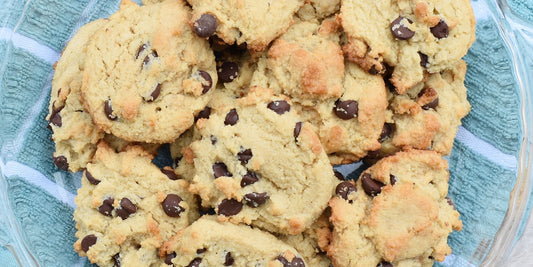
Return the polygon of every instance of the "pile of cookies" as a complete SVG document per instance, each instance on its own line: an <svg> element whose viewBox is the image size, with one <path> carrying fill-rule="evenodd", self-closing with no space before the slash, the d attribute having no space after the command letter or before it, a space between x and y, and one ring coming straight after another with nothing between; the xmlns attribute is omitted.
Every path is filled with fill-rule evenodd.
<svg viewBox="0 0 533 267"><path fill-rule="evenodd" d="M475 21L469 1L411 0L360 1L350 0L162 0L145 0L142 6L128 0L123 0L119 10L107 19L96 20L80 28L68 44L55 68L48 119L56 149L52 160L58 168L74 172L83 170L82 185L75 200L76 252L100 266L431 266L452 252L446 241L450 233L463 227L452 200L447 197L449 173L445 155L449 155L461 119L470 111L464 84L466 65L462 59L475 39ZM359 161L369 166L356 181L348 180L332 166ZM162 144L170 144L173 166L155 166L153 160Z"/></svg>

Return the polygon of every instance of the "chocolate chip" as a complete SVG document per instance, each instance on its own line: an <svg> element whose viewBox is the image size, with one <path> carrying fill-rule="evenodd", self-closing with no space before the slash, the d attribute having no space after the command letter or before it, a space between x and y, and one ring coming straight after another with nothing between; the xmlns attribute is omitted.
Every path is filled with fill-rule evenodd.
<svg viewBox="0 0 533 267"><path fill-rule="evenodd" d="M202 259L200 258L196 258L192 260L186 267L199 267L201 262L202 262Z"/></svg>
<svg viewBox="0 0 533 267"><path fill-rule="evenodd" d="M222 162L217 162L212 166L214 177L215 179L224 176L231 177L232 175L232 173L228 171L227 166Z"/></svg>
<svg viewBox="0 0 533 267"><path fill-rule="evenodd" d="M144 43L146 44L141 45L138 49L136 54L135 59L138 59L141 54L148 46L148 44Z"/></svg>
<svg viewBox="0 0 533 267"><path fill-rule="evenodd" d="M453 207L454 210L458 210L456 208L456 206L454 202L450 197L446 196L445 198L446 198L448 204Z"/></svg>
<svg viewBox="0 0 533 267"><path fill-rule="evenodd" d="M420 52L418 52L418 53L420 57L420 66L425 67L423 68L428 68L429 66L428 57L427 55Z"/></svg>
<svg viewBox="0 0 533 267"><path fill-rule="evenodd" d="M153 51L143 59L142 68L144 68L151 63L152 58L158 58L158 54L155 50L151 50Z"/></svg>
<svg viewBox="0 0 533 267"><path fill-rule="evenodd" d="M394 175L390 174L390 183L391 185L395 185L397 181L397 179Z"/></svg>
<svg viewBox="0 0 533 267"><path fill-rule="evenodd" d="M245 149L237 154L239 160L243 165L248 163L248 162L252 157L253 155L251 149Z"/></svg>
<svg viewBox="0 0 533 267"><path fill-rule="evenodd" d="M354 201L348 199L349 195L353 192L357 192L356 186L351 183L352 182L344 181L337 185L335 191L337 195L346 200L349 200L350 204L351 203Z"/></svg>
<svg viewBox="0 0 533 267"><path fill-rule="evenodd" d="M56 108L52 107L52 112L50 116L50 123L54 124L55 126L60 127L62 126L62 118L60 114L58 113L65 107L63 106ZM55 100L54 103L55 105Z"/></svg>
<svg viewBox="0 0 533 267"><path fill-rule="evenodd" d="M395 130L394 128L395 125L391 123L385 123L382 129L382 131L378 140L380 143L384 141L391 136L391 133Z"/></svg>
<svg viewBox="0 0 533 267"><path fill-rule="evenodd" d="M105 113L108 119L113 121L118 119L117 118L117 117L114 113L113 115L113 110L111 100L110 101L109 99L105 101L104 110Z"/></svg>
<svg viewBox="0 0 533 267"><path fill-rule="evenodd" d="M381 193L381 189L384 185L383 183L372 178L370 174L365 172L362 176L362 186L366 194L371 196L375 196L380 193Z"/></svg>
<svg viewBox="0 0 533 267"><path fill-rule="evenodd" d="M231 109L227 114L224 121L224 124L227 125L233 126L234 125L238 122L239 118L238 114L236 110L237 109Z"/></svg>
<svg viewBox="0 0 533 267"><path fill-rule="evenodd" d="M232 81L236 78L238 77L238 75L239 67L237 63L231 62L224 62L217 68L217 72L219 80L224 83L228 83Z"/></svg>
<svg viewBox="0 0 533 267"><path fill-rule="evenodd" d="M128 198L122 198L120 202L120 204L121 208L116 210L117 215L123 219L124 220L128 218L129 216L137 211L137 206L132 203Z"/></svg>
<svg viewBox="0 0 533 267"><path fill-rule="evenodd" d="M406 19L411 25L412 21L413 20L400 16L394 20L390 25L390 29L394 37L401 40L407 40L413 37L415 33L415 32L411 30L403 23L404 19Z"/></svg>
<svg viewBox="0 0 533 267"><path fill-rule="evenodd" d="M242 209L244 205L240 202L234 199L225 199L221 201L221 202L218 206L218 210L217 214L219 215L230 216L238 214Z"/></svg>
<svg viewBox="0 0 533 267"><path fill-rule="evenodd" d="M392 263L385 261L383 261L379 263L376 267L394 267Z"/></svg>
<svg viewBox="0 0 533 267"><path fill-rule="evenodd" d="M305 267L305 263L304 263L303 259L302 259L298 257L294 257L290 263L286 258L281 255L280 255L275 259L279 261L283 264L283 267Z"/></svg>
<svg viewBox="0 0 533 267"><path fill-rule="evenodd" d="M97 238L95 235L91 234L84 237L81 242L81 247L84 252L87 252L91 246L95 244L97 240Z"/></svg>
<svg viewBox="0 0 533 267"><path fill-rule="evenodd" d="M172 253L165 255L165 261L164 259L165 264L169 265L173 265L172 260L173 259L177 256L176 252L172 252Z"/></svg>
<svg viewBox="0 0 533 267"><path fill-rule="evenodd" d="M218 21L217 21L216 17L210 14L202 14L199 19L196 20L193 25L194 32L200 37L205 38L209 37L214 34L218 25Z"/></svg>
<svg viewBox="0 0 533 267"><path fill-rule="evenodd" d="M205 253L207 250L206 248L201 248L203 249L197 249L196 253L199 254Z"/></svg>
<svg viewBox="0 0 533 267"><path fill-rule="evenodd" d="M168 194L164 201L162 203L162 207L165 213L170 217L179 217L182 212L186 210L185 209L179 205L183 199L176 194Z"/></svg>
<svg viewBox="0 0 533 267"><path fill-rule="evenodd" d="M234 260L233 257L232 257L230 252L227 252L225 256L225 259L224 266L232 266L234 264Z"/></svg>
<svg viewBox="0 0 533 267"><path fill-rule="evenodd" d="M214 146L217 142L217 138L215 136L211 135L210 138L212 146L213 144Z"/></svg>
<svg viewBox="0 0 533 267"><path fill-rule="evenodd" d="M334 170L334 174L339 180L344 181L345 179L344 175L338 171L336 170Z"/></svg>
<svg viewBox="0 0 533 267"><path fill-rule="evenodd" d="M101 206L98 207L98 211L102 214L106 216L112 216L112 212L114 208L113 206L114 200L114 198L110 197L104 200Z"/></svg>
<svg viewBox="0 0 533 267"><path fill-rule="evenodd" d="M375 65L372 65L370 69L368 69L368 73L372 75L376 75L380 73L380 71L378 69L377 65L373 64Z"/></svg>
<svg viewBox="0 0 533 267"><path fill-rule="evenodd" d="M356 117L358 112L358 102L353 100L349 100L341 101L340 99L335 102L335 106L334 111L337 116L338 117L344 120L348 120Z"/></svg>
<svg viewBox="0 0 533 267"><path fill-rule="evenodd" d="M199 112L197 116L195 118L195 122L200 119L208 119L210 116L211 112L211 108L208 106L206 106L203 110Z"/></svg>
<svg viewBox="0 0 533 267"><path fill-rule="evenodd" d="M246 202L246 203L249 207L256 208L261 205L265 203L269 198L268 194L265 192L261 193L253 192L251 193L245 194L243 198Z"/></svg>
<svg viewBox="0 0 533 267"><path fill-rule="evenodd" d="M120 254L119 253L115 254L112 258L114 263L114 267L120 267L121 265L120 258Z"/></svg>
<svg viewBox="0 0 533 267"><path fill-rule="evenodd" d="M259 180L256 173L249 171L242 177L240 184L242 188L246 186L254 183L258 181Z"/></svg>
<svg viewBox="0 0 533 267"><path fill-rule="evenodd" d="M296 142L297 140L297 139L300 134L300 133L302 126L302 122L297 122L294 129L294 137Z"/></svg>
<svg viewBox="0 0 533 267"><path fill-rule="evenodd" d="M285 114L283 113L289 112L291 107L289 103L285 101L281 100L277 100L279 101L273 101L268 104L267 107L275 112L280 115Z"/></svg>
<svg viewBox="0 0 533 267"><path fill-rule="evenodd" d="M167 176L170 180L177 180L181 178L177 175L176 174L173 170L169 169L161 169L161 172Z"/></svg>
<svg viewBox="0 0 533 267"><path fill-rule="evenodd" d="M198 72L199 76L204 80L200 83L202 83L202 89L203 87L202 94L208 93L207 92L211 89L212 85L212 79L209 73L205 71L201 70Z"/></svg>
<svg viewBox="0 0 533 267"><path fill-rule="evenodd" d="M100 183L101 181L97 179L95 179L93 175L87 170L85 171L85 175L87 179L91 184L96 185Z"/></svg>
<svg viewBox="0 0 533 267"><path fill-rule="evenodd" d="M441 19L438 24L430 28L431 33L437 38L439 39L448 37L449 33L449 28L447 24L444 20Z"/></svg>
<svg viewBox="0 0 533 267"><path fill-rule="evenodd" d="M53 162L59 169L67 171L69 167L68 161L66 157L61 155L62 156L53 157Z"/></svg>
<svg viewBox="0 0 533 267"><path fill-rule="evenodd" d="M432 109L436 109L438 106L439 102L439 98L438 97L436 98L430 102L422 106L422 109L427 110Z"/></svg>
<svg viewBox="0 0 533 267"><path fill-rule="evenodd" d="M150 95L150 97L148 98L144 98L145 101L149 102L153 102L160 94L162 85L159 83L158 83Z"/></svg>

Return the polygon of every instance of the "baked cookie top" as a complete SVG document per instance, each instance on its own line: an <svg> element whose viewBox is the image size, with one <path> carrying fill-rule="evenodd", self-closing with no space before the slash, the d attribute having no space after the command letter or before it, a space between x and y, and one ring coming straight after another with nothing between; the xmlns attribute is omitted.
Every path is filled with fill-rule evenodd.
<svg viewBox="0 0 533 267"><path fill-rule="evenodd" d="M49 108L49 113L46 119L49 121L49 126L53 132L52 138L55 143L56 149L53 157L53 161L58 168L75 172L85 168L86 164L90 161L96 149L97 142L104 136L104 132L100 131L93 123L90 115L85 112L80 95L80 91L85 63L86 53L86 47L90 37L99 29L108 22L104 19L100 19L89 23L80 28L67 45L63 51L60 59L55 66L55 71L52 83L52 87Z"/></svg>
<svg viewBox="0 0 533 267"><path fill-rule="evenodd" d="M282 242L272 235L256 228L252 228L246 225L238 225L227 222L221 222L217 220L215 216L204 216L186 228L183 229L169 241L165 243L160 251L160 255L165 257L165 262L170 265L177 266L270 266L274 267L295 266L301 267L314 265L306 265L305 261L294 248Z"/></svg>
<svg viewBox="0 0 533 267"><path fill-rule="evenodd" d="M270 43L273 40L285 32L293 22L293 15L303 4L305 0L291 0L283 1L267 0L263 1L251 0L220 0L212 1L188 0L193 9L192 17L190 23L198 36L205 38L215 35L228 44L242 44L246 43L248 49L255 51L263 51Z"/></svg>
<svg viewBox="0 0 533 267"><path fill-rule="evenodd" d="M437 73L442 70L452 68L460 58L464 56L472 44L475 38L475 18L469 0L451 1L430 0L432 1L408 0L366 1L347 0L342 2L340 19L347 36L347 42L343 49L347 57L360 65L366 70L375 74L384 72L387 67L394 68L391 79L398 93L402 94L424 78L423 72Z"/></svg>
<svg viewBox="0 0 533 267"><path fill-rule="evenodd" d="M296 234L301 232L315 221L326 207L329 199L333 193L335 178L332 168L318 138L308 123L302 123L287 97L280 95L273 95L272 91L258 87L250 89L247 96L234 101L233 105L226 106L223 112L212 113L209 119L201 119L196 123L201 139L190 144L189 158L184 155L187 162L193 163L196 172L191 185L191 192L199 194L202 199L203 206L213 207L219 216L219 220L227 220L237 223L247 223L274 232L289 234Z"/></svg>
<svg viewBox="0 0 533 267"><path fill-rule="evenodd" d="M433 151L409 150L384 158L363 172L357 182L347 181L337 185L336 196L330 200L331 214L330 220L334 227L330 244L327 251L335 266L377 266L388 263L394 266L433 266L433 260L443 261L445 256L451 253L451 249L447 244L447 237L454 230L459 230L463 227L458 214L446 196L448 191L448 179L447 162L437 153Z"/></svg>
<svg viewBox="0 0 533 267"><path fill-rule="evenodd" d="M389 155L397 151L410 148L434 150L444 155L449 155L452 149L455 136L463 118L470 112L470 105L467 99L467 90L464 84L466 69L466 63L461 59L452 69L429 75L425 81L411 88L403 96L388 92L389 104L387 121L384 126L383 135L379 138L382 143L382 149L376 154L380 156Z"/></svg>
<svg viewBox="0 0 533 267"><path fill-rule="evenodd" d="M192 125L195 114L205 107L217 81L214 57L207 41L197 36L192 31L189 24L190 10L181 0L171 0L140 7L135 3L127 0L122 2L120 9L117 13L111 15L107 24L93 35L88 46L86 68L83 79L82 94L86 108L90 113L95 123L103 130L126 140L153 143L171 142Z"/></svg>
<svg viewBox="0 0 533 267"><path fill-rule="evenodd" d="M74 213L77 231L75 236L79 239L74 243L74 248L80 255L88 257L90 261L101 266L135 266L140 265L147 266L164 262L158 256L158 250L164 242L168 240L180 230L188 225L199 217L197 203L193 195L188 192L189 183L182 179L173 180L157 167L151 163L152 155L137 146L128 147L126 151L117 153L105 143L99 143L92 163L88 164L82 180L82 185L75 199L77 208Z"/></svg>

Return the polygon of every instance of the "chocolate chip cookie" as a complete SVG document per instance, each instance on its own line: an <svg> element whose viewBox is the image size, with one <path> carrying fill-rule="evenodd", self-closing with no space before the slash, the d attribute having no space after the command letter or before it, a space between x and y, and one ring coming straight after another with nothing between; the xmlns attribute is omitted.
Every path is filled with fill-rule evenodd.
<svg viewBox="0 0 533 267"><path fill-rule="evenodd" d="M188 227L182 230L169 241L165 243L160 251L160 255L164 257L166 264L176 266L288 266L295 266L302 267L314 265L307 264L294 248L284 243L269 233L243 225L236 225L229 222L220 222L213 216L204 216Z"/></svg>
<svg viewBox="0 0 533 267"><path fill-rule="evenodd" d="M74 243L75 250L82 256L87 256L90 261L101 266L150 266L156 264L162 264L164 260L158 257L158 250L164 242L168 240L182 228L187 226L199 217L198 209L195 198L188 191L189 183L182 179L173 180L157 167L151 163L152 155L137 146L129 146L125 152L117 153L104 142L99 143L92 163L89 163L82 179L82 186L79 190L75 200L77 207L74 213L77 231L75 236L79 239Z"/></svg>
<svg viewBox="0 0 533 267"><path fill-rule="evenodd" d="M219 220L250 224L276 233L295 234L302 232L314 222L321 214L333 192L336 180L331 166L317 136L311 129L310 125L301 121L288 98L282 95L274 95L271 90L256 87L250 89L247 96L235 100L234 105L227 105L224 111L213 114L207 119L196 122L201 138L190 145L190 154L186 161L194 164L195 171L191 191L200 195L204 206L213 207L218 215Z"/></svg>
<svg viewBox="0 0 533 267"><path fill-rule="evenodd" d="M393 69L390 80L395 87L396 93L402 94L424 78L424 72L437 73L443 70L453 68L457 61L463 57L475 39L475 19L470 2L466 0L454 1L441 1L437 0L427 1L363 1L350 0L342 2L340 18L348 40L343 49L347 58L357 63L366 70L373 74L384 73L387 68Z"/></svg>
<svg viewBox="0 0 533 267"><path fill-rule="evenodd" d="M349 181L341 182L336 189L336 196L330 200L331 214L330 220L334 227L330 244L326 251L336 266L433 266L433 260L443 261L445 256L452 253L447 243L447 237L454 230L460 230L462 226L458 213L447 197L448 187L448 165L441 155L433 151L409 150L384 158L363 172L356 183Z"/></svg>
<svg viewBox="0 0 533 267"><path fill-rule="evenodd" d="M193 124L195 114L204 108L209 100L217 80L214 56L206 40L197 36L189 26L190 10L181 0L161 2L139 7L136 3L127 0L122 2L120 9L117 13L111 15L107 24L93 35L87 49L86 69L83 79L82 94L86 107L96 124L103 130L126 140L153 143L170 143Z"/></svg>

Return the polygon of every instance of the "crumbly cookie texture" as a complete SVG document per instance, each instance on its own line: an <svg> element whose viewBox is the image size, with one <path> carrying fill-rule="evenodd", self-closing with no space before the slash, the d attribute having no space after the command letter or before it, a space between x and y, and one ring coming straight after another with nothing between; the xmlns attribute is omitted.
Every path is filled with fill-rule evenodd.
<svg viewBox="0 0 533 267"><path fill-rule="evenodd" d="M284 235L277 237L282 241L295 248L309 266L318 267L327 267L332 266L331 260L326 256L325 250L329 244L331 233L330 224L328 220L330 214L324 213L316 222L303 232L297 235Z"/></svg>
<svg viewBox="0 0 533 267"><path fill-rule="evenodd" d="M217 80L214 57L207 41L193 33L188 22L191 10L180 0L171 0L139 7L136 3L125 0L117 13L111 15L107 24L93 35L88 46L86 68L83 78L82 94L86 107L96 124L103 130L126 140L153 143L170 143L193 124L195 114L204 108L209 100Z"/></svg>
<svg viewBox="0 0 533 267"><path fill-rule="evenodd" d="M270 266L274 267L291 266L314 266L307 264L304 260L294 248L284 243L269 233L244 225L238 225L227 222L221 222L217 220L215 216L204 216L188 227L182 230L169 241L165 243L160 251L160 255L166 258L166 263L175 266Z"/></svg>
<svg viewBox="0 0 533 267"><path fill-rule="evenodd" d="M319 21L328 17L336 13L340 10L341 2L340 0L310 0L305 2L305 4L297 11L296 15L300 20L309 21Z"/></svg>
<svg viewBox="0 0 533 267"><path fill-rule="evenodd" d="M49 125L53 132L52 138L55 143L56 149L53 156L53 161L60 169L67 170L74 172L84 169L94 154L98 141L104 136L104 132L100 131L92 122L91 116L85 112L80 96L80 91L85 63L86 47L90 37L99 29L107 23L105 19L101 19L92 22L80 28L70 41L63 51L60 59L55 67L55 71L52 83L52 87L49 108L49 114L47 118Z"/></svg>
<svg viewBox="0 0 533 267"><path fill-rule="evenodd" d="M457 61L463 57L475 39L475 19L471 5L468 0L452 1L445 1L435 0L427 1L411 0L364 1L348 0L342 2L340 18L348 40L343 49L347 58L357 63L371 73L383 73L388 68L394 68L391 81L398 93L402 94L422 80L425 72L434 73L454 67Z"/></svg>
<svg viewBox="0 0 533 267"><path fill-rule="evenodd" d="M380 157L392 154L397 151L410 148L434 150L444 155L450 155L453 146L453 142L462 118L468 114L471 108L467 98L467 90L464 84L466 69L466 63L461 59L452 69L429 75L425 81L410 89L403 95L389 93L388 119L383 129L383 134L380 138L382 145L381 150L372 153L371 157Z"/></svg>
<svg viewBox="0 0 533 267"><path fill-rule="evenodd" d="M317 136L308 123L302 123L287 97L273 94L271 90L256 87L250 89L246 97L235 100L233 105L225 106L225 110L211 115L209 119L200 119L196 125L201 136L200 140L192 143L186 161L193 163L196 172L191 187L191 192L199 194L202 199L203 206L213 207L219 216L218 220L249 224L277 233L294 234L302 232L316 220L327 206L327 202L333 193L336 179L331 166Z"/></svg>
<svg viewBox="0 0 533 267"><path fill-rule="evenodd" d="M126 151L117 153L104 142L99 143L92 163L88 164L82 179L82 186L79 190L75 200L77 207L74 213L77 231L75 236L79 239L74 243L75 250L82 256L87 256L90 261L101 266L150 266L163 263L163 259L158 257L158 250L164 242L168 240L181 229L187 226L199 217L198 207L194 196L188 192L189 183L182 179L174 180L157 167L151 163L152 155L137 146L129 146Z"/></svg>
<svg viewBox="0 0 533 267"><path fill-rule="evenodd" d="M200 37L207 37L215 35L228 44L246 44L248 48L254 51L263 51L270 43L273 40L285 32L293 22L293 15L303 4L305 0L289 0L285 1L267 0L263 1L247 0L219 0L213 1L187 0L193 8L192 16L190 23ZM264 22L268 19L268 23Z"/></svg>
<svg viewBox="0 0 533 267"><path fill-rule="evenodd" d="M341 48L338 42L338 30L334 21L328 20L320 24L306 21L295 24L282 36L273 43L264 57L259 60L258 67L252 79L251 84L273 89L276 94L280 93L290 96L295 102L312 105L309 101L320 99L337 98L341 96L343 91L344 61Z"/></svg>
<svg viewBox="0 0 533 267"><path fill-rule="evenodd" d="M336 189L337 195L330 200L331 214L330 220L334 227L330 244L327 251L335 266L375 266L388 263L394 266L432 266L434 260L443 261L445 256L452 252L447 243L447 237L454 230L460 230L462 226L459 216L452 203L446 196L448 191L448 179L447 162L435 151L409 150L384 158L363 172L356 184L352 181L339 184Z"/></svg>

